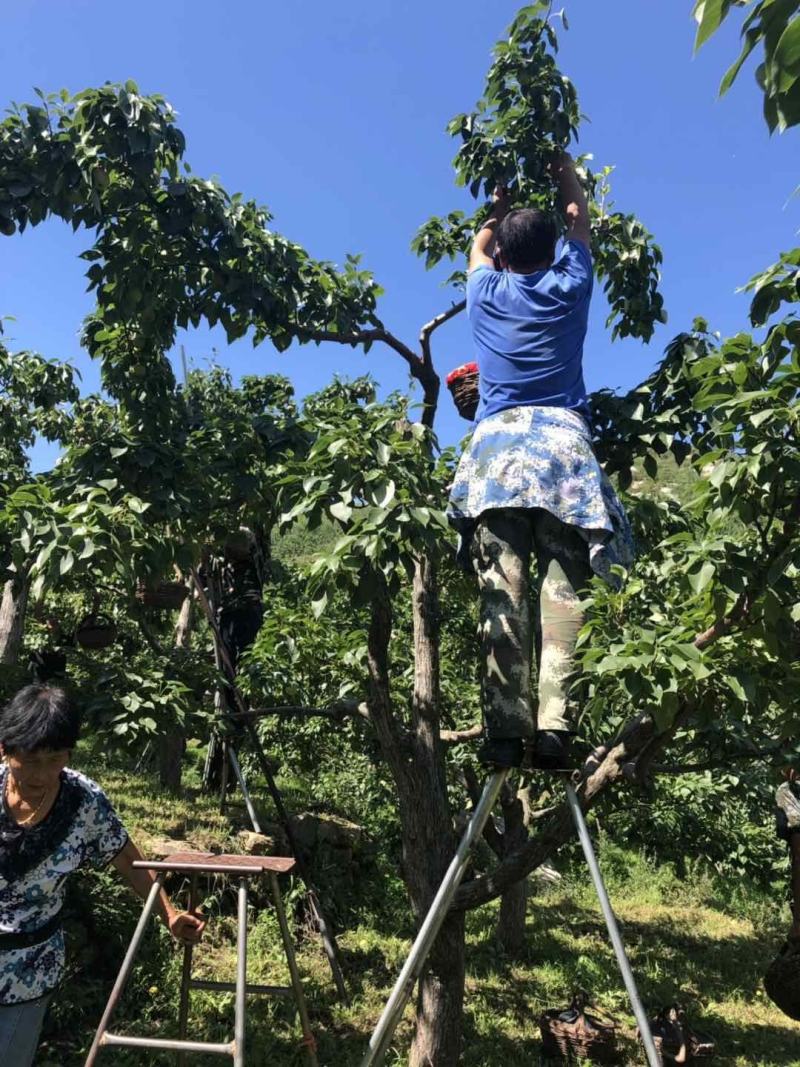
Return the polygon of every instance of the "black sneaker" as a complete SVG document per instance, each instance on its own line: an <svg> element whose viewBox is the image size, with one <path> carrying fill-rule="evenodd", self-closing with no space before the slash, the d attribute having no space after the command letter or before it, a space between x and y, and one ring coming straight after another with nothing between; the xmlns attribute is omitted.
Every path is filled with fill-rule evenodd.
<svg viewBox="0 0 800 1067"><path fill-rule="evenodd" d="M559 772L567 772L573 770L570 760L569 747L570 732L561 730L538 730L536 736L531 762L533 767L538 769Z"/></svg>
<svg viewBox="0 0 800 1067"><path fill-rule="evenodd" d="M487 738L478 752L478 759L483 765L502 769L518 768L522 765L525 753L525 746L522 738Z"/></svg>

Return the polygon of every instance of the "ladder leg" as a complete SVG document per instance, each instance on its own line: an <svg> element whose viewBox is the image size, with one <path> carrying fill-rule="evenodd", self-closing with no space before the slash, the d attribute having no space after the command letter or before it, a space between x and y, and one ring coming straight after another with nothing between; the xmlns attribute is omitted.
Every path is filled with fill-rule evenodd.
<svg viewBox="0 0 800 1067"><path fill-rule="evenodd" d="M187 1030L191 973L194 945L188 941L183 947L183 958L179 1010L179 1040L185 1040L187 1036ZM197 905L197 878L194 874L191 878L188 906L190 912L194 912ZM178 1067L185 1067L186 1061L186 1054L182 1052L178 1054L177 1062Z"/></svg>
<svg viewBox="0 0 800 1067"><path fill-rule="evenodd" d="M573 786L567 780L566 785L567 798L604 917L615 954L640 1032L649 1067L661 1067L661 1059L655 1047L649 1024L620 934L616 918L604 883L581 807Z"/></svg>
<svg viewBox="0 0 800 1067"><path fill-rule="evenodd" d="M244 800L253 829L257 833L262 833L262 831L255 808L242 771L234 746L228 742L227 747L228 756L240 789L243 795Z"/></svg>
<svg viewBox="0 0 800 1067"><path fill-rule="evenodd" d="M468 865L470 850L482 833L509 771L501 770L490 776L450 865L413 944L410 954L399 976L370 1041L369 1048L360 1067L373 1067L381 1063L410 996L448 911L453 898Z"/></svg>
<svg viewBox="0 0 800 1067"><path fill-rule="evenodd" d="M227 806L227 800L229 785L228 741L224 737L221 742L222 746L222 761L220 779L220 814L225 814Z"/></svg>
<svg viewBox="0 0 800 1067"><path fill-rule="evenodd" d="M317 891L310 876L302 851L295 837L291 821L276 782L259 736L253 724L248 723L246 729L281 824L287 836L291 852L296 862L296 869L307 890L309 908L316 922L340 1000L346 1005L349 1001L340 956L333 929L326 919Z"/></svg>
<svg viewBox="0 0 800 1067"><path fill-rule="evenodd" d="M240 881L238 891L237 967L236 975L234 1053L233 1059L234 1067L245 1067L245 1032L247 977L247 901L248 879L244 877Z"/></svg>
<svg viewBox="0 0 800 1067"><path fill-rule="evenodd" d="M157 901L164 879L164 873L159 873L150 891L135 930L99 1024L85 1063L85 1067L93 1067L112 1015L123 992L141 942L145 934L148 921Z"/></svg>
<svg viewBox="0 0 800 1067"><path fill-rule="evenodd" d="M316 1044L311 1028L305 997L297 965L291 934L286 916L277 876L274 872L270 872L270 884L272 896L278 919L289 971L303 1033L303 1041L311 1067L317 1067Z"/></svg>

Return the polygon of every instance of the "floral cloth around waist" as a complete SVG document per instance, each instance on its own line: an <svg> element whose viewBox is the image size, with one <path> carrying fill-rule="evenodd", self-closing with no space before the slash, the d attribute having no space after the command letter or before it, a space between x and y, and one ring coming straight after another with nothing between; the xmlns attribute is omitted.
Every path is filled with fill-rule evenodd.
<svg viewBox="0 0 800 1067"><path fill-rule="evenodd" d="M466 548L477 520L486 510L502 508L544 509L566 524L577 527L588 542L592 569L611 584L619 584L611 569L614 564L628 569L633 561L633 543L629 523L619 499L594 454L589 427L581 415L567 408L520 406L505 410L479 422L460 460L450 494L447 516L459 531Z"/></svg>

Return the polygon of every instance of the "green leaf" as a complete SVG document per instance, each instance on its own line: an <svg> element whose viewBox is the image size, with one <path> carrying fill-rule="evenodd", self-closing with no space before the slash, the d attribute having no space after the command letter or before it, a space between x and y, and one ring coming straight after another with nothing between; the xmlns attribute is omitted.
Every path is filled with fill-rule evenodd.
<svg viewBox="0 0 800 1067"><path fill-rule="evenodd" d="M319 598L312 601L312 610L314 617L318 619L323 613L328 603L328 595L325 591Z"/></svg>
<svg viewBox="0 0 800 1067"><path fill-rule="evenodd" d="M713 578L716 570L714 563L707 561L702 564L699 570L689 575L689 583L695 593L699 594L706 588Z"/></svg>
<svg viewBox="0 0 800 1067"><path fill-rule="evenodd" d="M769 409L756 413L750 416L750 423L756 428L760 427L765 422L775 413L772 410Z"/></svg>
<svg viewBox="0 0 800 1067"><path fill-rule="evenodd" d="M331 515L335 518L343 522L347 522L351 517L353 509L344 502L340 500L331 505L329 509Z"/></svg>
<svg viewBox="0 0 800 1067"><path fill-rule="evenodd" d="M720 97L724 96L728 91L738 75L744 63L752 52L761 35L756 31L751 30L746 33L746 42L738 58L731 66L724 76L720 85L719 93Z"/></svg>
<svg viewBox="0 0 800 1067"><path fill-rule="evenodd" d="M724 680L728 687L741 702L746 703L748 699L745 689L739 679L732 675L727 675Z"/></svg>
<svg viewBox="0 0 800 1067"><path fill-rule="evenodd" d="M698 24L698 28L694 46L696 52L708 40L719 27L727 14L731 0L698 0L693 11L694 17Z"/></svg>
<svg viewBox="0 0 800 1067"><path fill-rule="evenodd" d="M781 73L779 84L781 90L786 91L800 74L800 15L789 23L778 41L773 54L774 65L780 69Z"/></svg>
<svg viewBox="0 0 800 1067"><path fill-rule="evenodd" d="M380 508L387 508L394 498L396 493L396 486L394 480L390 479L385 482L380 484L374 491L372 498L375 505Z"/></svg>
<svg viewBox="0 0 800 1067"><path fill-rule="evenodd" d="M389 446L383 442L379 442L376 453L379 464L386 466L389 461L391 453Z"/></svg>
<svg viewBox="0 0 800 1067"><path fill-rule="evenodd" d="M69 572L74 565L75 559L73 552L69 549L61 558L59 562L59 572L61 576Z"/></svg>

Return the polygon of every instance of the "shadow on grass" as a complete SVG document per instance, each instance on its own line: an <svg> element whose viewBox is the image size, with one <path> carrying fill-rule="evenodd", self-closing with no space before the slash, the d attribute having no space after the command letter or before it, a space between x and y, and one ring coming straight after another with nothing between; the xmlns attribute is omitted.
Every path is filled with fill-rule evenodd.
<svg viewBox="0 0 800 1067"><path fill-rule="evenodd" d="M762 975L777 946L773 938L732 933L716 937L691 928L692 916L676 912L674 921L628 919L620 922L622 935L647 1009L654 1013L660 1006L677 1001L687 1005L693 1025L717 1041L716 1063L797 1067L800 1063L800 1027L786 1019L785 1024L773 1022L777 1014L763 996ZM538 1062L538 1014L543 1007L566 1006L573 989L586 985L602 1004L611 1002L627 1024L628 1064L642 1062L633 1039L631 1013L602 918L588 908L560 901L531 900L525 950L518 961L502 960L491 940L491 926L485 921L476 924L483 940L470 948L469 969L472 1003L467 999L469 1039L479 1049L490 1038L504 1067ZM517 1028L524 1039L506 1041L491 1016ZM464 1062L477 1065L484 1061L467 1051ZM703 1008L717 1002L716 1009Z"/></svg>

